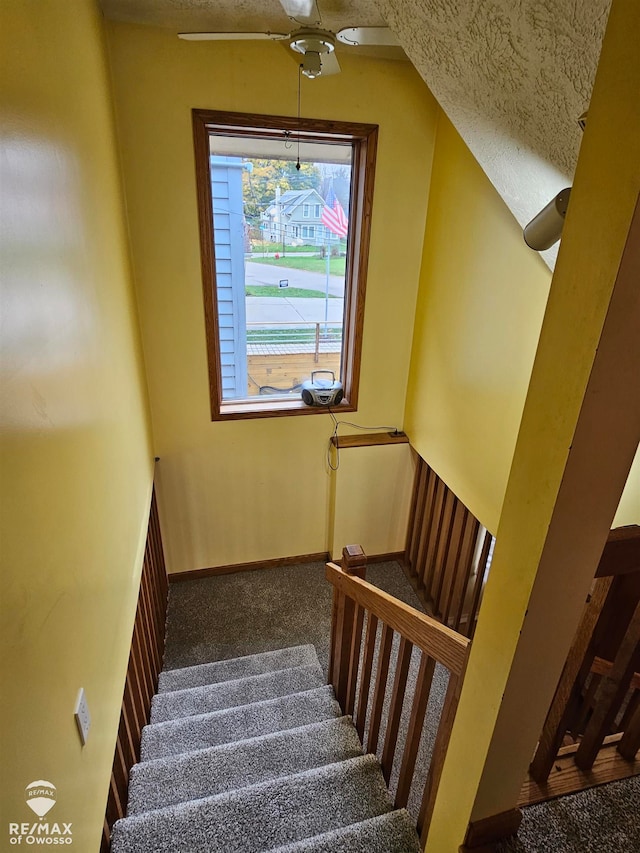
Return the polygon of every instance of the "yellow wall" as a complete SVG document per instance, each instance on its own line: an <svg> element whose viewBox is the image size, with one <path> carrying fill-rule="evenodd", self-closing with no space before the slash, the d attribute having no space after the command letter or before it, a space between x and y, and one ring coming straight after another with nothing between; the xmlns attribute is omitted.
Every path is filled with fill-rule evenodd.
<svg viewBox="0 0 640 853"><path fill-rule="evenodd" d="M335 520L330 551L334 560L339 560L343 547L348 544L361 544L366 554L377 555L404 551L406 540L406 529L410 506L415 466L415 457L408 444L343 449L340 453L338 470L335 474Z"/></svg>
<svg viewBox="0 0 640 853"><path fill-rule="evenodd" d="M330 483L324 459L332 425L327 415L214 423L210 419L190 109L194 107L279 114L295 114L298 77L295 64L282 46L270 44L186 43L158 29L111 23L109 33L117 114L157 456L159 456L160 507L171 572L329 550L333 516ZM365 424L402 424L435 126L436 104L410 64L344 57L341 75L302 83L302 115L379 123L380 129L366 309L359 412L350 418Z"/></svg>
<svg viewBox="0 0 640 853"><path fill-rule="evenodd" d="M486 527L495 533L500 513L550 282L550 272L538 255L525 246L521 229L449 121L442 113L438 125L413 346L405 425L413 445Z"/></svg>
<svg viewBox="0 0 640 853"><path fill-rule="evenodd" d="M57 785L58 801L48 818L73 823L73 850L98 851L136 598L152 472L141 358L130 277L101 20L92 2L3 0L0 33L3 134L0 150L0 180L3 205L2 370L0 374L2 575L1 609L2 679L0 849L9 850L8 823L38 820L25 804L24 787L42 778ZM92 721L89 742L82 749L72 716L79 687L86 689Z"/></svg>

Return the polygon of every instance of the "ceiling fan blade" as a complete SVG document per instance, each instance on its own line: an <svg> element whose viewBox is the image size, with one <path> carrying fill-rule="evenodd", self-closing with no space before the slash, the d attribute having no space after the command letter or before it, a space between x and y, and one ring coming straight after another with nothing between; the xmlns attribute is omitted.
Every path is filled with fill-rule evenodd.
<svg viewBox="0 0 640 853"><path fill-rule="evenodd" d="M340 30L336 35L337 39L344 44L355 46L360 45L389 46L399 46L400 42L392 31L387 27L351 27Z"/></svg>
<svg viewBox="0 0 640 853"><path fill-rule="evenodd" d="M341 69L337 58L334 52L321 54L321 77L340 73Z"/></svg>
<svg viewBox="0 0 640 853"><path fill-rule="evenodd" d="M280 40L288 38L288 34L265 32L267 33L245 32L194 32L192 33L179 33L178 37L185 40L194 41L214 41L218 40L222 41L231 40Z"/></svg>
<svg viewBox="0 0 640 853"><path fill-rule="evenodd" d="M321 17L316 0L280 0L281 5L289 18L298 23L315 27L320 26L321 22Z"/></svg>

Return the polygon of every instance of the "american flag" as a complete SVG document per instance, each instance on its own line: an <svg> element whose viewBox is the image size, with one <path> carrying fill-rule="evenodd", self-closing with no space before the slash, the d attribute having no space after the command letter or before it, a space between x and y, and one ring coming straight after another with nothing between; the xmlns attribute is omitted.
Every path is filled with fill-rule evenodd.
<svg viewBox="0 0 640 853"><path fill-rule="evenodd" d="M333 233L341 237L346 237L348 232L348 220L340 203L334 192L333 187L330 187L321 216L321 222Z"/></svg>

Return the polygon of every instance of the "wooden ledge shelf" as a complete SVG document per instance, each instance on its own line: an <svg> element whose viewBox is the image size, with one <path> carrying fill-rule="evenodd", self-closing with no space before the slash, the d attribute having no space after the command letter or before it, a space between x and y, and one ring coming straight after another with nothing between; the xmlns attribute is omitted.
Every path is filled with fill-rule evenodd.
<svg viewBox="0 0 640 853"><path fill-rule="evenodd" d="M403 432L378 432L380 433L357 434L338 436L333 436L331 439L332 444L340 449L370 446L378 446L409 443L409 437Z"/></svg>

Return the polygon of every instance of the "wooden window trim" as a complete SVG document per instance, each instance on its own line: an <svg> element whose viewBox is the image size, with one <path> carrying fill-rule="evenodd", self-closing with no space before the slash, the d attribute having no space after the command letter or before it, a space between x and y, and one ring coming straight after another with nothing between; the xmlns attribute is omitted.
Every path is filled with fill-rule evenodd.
<svg viewBox="0 0 640 853"><path fill-rule="evenodd" d="M216 130L227 136L262 138L272 135L274 130L295 133L301 140L338 144L351 144L353 148L351 171L350 233L347 249L345 303L344 307L342 379L345 397L337 409L346 413L357 410L367 274L373 201L378 125L315 119L301 119L290 116L272 116L194 109L192 115L205 321L211 413L212 421L327 413L324 407L309 407L300 400L258 398L231 402L222 400L221 358L218 325L211 184L209 165L209 133Z"/></svg>

